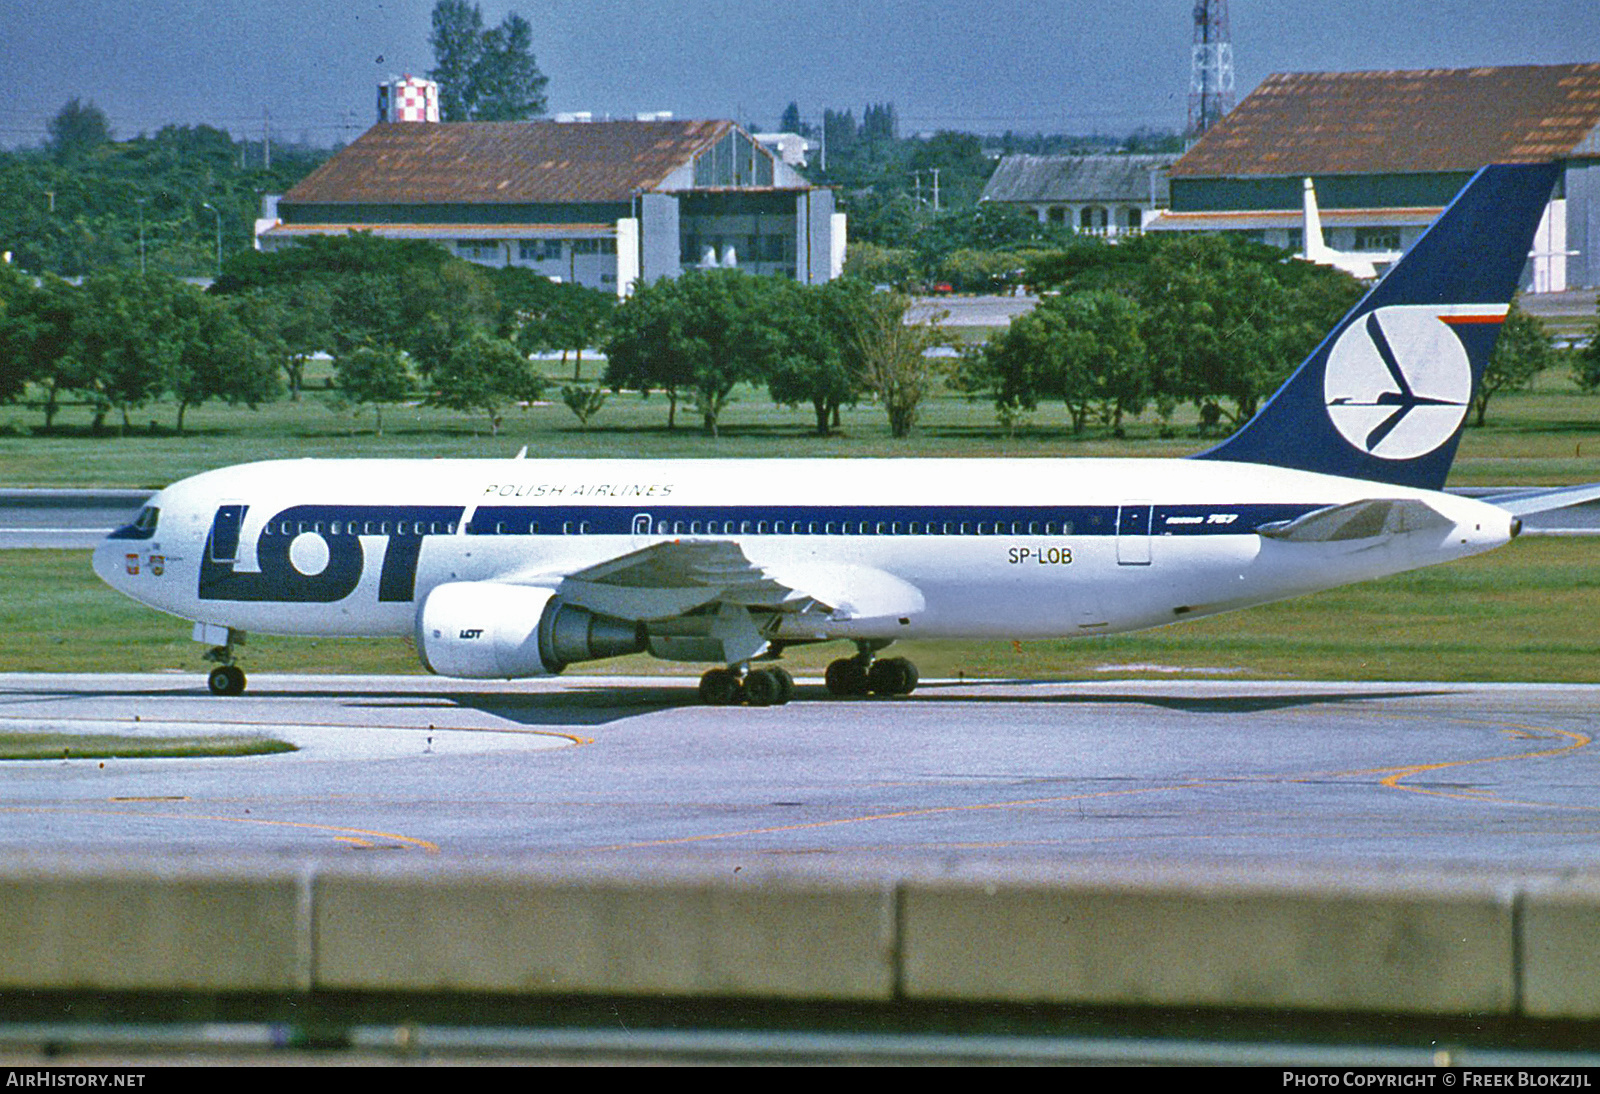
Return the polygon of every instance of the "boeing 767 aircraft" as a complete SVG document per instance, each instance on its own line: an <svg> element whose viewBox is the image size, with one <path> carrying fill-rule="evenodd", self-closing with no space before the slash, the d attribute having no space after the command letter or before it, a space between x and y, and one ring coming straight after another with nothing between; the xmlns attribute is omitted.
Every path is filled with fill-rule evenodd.
<svg viewBox="0 0 1600 1094"><path fill-rule="evenodd" d="M573 460L284 460L214 470L171 485L95 551L95 571L118 591L195 623L194 637L211 647L211 691L237 695L246 684L234 656L247 631L302 635L413 635L424 666L441 675L478 679L546 676L579 662L643 651L673 661L714 663L700 683L704 703L770 705L789 701L794 685L778 658L792 644L852 641L856 652L831 663L825 681L835 695L905 695L918 683L911 662L877 654L899 638L1032 638L1112 634L1228 611L1467 556L1509 542L1522 515L1600 496L1600 485L1525 494L1494 504L1441 493L1473 393L1503 320L1557 174L1554 165L1500 165L1482 169L1432 227L1344 319L1245 428L1191 459Z"/></svg>

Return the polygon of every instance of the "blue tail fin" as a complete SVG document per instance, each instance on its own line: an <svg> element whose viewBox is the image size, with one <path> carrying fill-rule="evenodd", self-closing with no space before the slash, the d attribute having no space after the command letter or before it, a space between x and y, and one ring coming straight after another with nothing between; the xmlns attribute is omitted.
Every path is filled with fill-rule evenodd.
<svg viewBox="0 0 1600 1094"><path fill-rule="evenodd" d="M1524 267L1536 229L1557 178L1556 164L1490 166L1481 170L1416 243L1337 326L1281 388L1239 432L1196 458L1259 463L1430 489L1443 488L1469 407Z"/></svg>

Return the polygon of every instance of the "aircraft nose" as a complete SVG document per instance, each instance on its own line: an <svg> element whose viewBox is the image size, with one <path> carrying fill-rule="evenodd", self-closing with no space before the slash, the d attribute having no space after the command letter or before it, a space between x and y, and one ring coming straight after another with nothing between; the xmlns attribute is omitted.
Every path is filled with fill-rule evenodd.
<svg viewBox="0 0 1600 1094"><path fill-rule="evenodd" d="M92 567L95 574L103 581L115 588L119 587L119 578L126 566L125 552L125 544L110 538L105 538L95 548L92 555Z"/></svg>

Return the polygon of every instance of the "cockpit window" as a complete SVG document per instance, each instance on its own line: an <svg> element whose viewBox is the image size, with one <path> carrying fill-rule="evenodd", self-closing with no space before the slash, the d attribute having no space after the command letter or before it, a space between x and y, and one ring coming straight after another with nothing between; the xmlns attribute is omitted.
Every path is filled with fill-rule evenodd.
<svg viewBox="0 0 1600 1094"><path fill-rule="evenodd" d="M150 532L155 530L159 517L159 508L152 506L144 506L133 523L133 527L142 532Z"/></svg>

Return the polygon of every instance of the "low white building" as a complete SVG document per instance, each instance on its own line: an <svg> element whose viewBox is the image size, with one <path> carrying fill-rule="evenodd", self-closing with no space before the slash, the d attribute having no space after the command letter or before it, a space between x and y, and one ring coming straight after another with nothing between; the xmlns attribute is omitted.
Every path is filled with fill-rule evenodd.
<svg viewBox="0 0 1600 1094"><path fill-rule="evenodd" d="M979 200L1023 209L1043 223L1061 224L1086 233L1114 236L1141 232L1157 211L1166 208L1169 200L1168 173L1177 155L1009 155L1002 158Z"/></svg>
<svg viewBox="0 0 1600 1094"><path fill-rule="evenodd" d="M269 206L257 229L257 246L268 249L311 236L363 231L390 238L431 240L476 263L527 267L543 275L625 295L634 283L710 266L821 284L840 274L846 218L835 210L833 190L814 186L732 121L630 120L600 122L384 122L373 127Z"/></svg>

